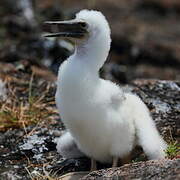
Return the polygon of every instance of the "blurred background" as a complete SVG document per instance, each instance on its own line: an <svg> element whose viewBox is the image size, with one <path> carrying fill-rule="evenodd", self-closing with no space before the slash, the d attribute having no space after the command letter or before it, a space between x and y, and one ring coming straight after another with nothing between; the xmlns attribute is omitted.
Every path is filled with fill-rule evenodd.
<svg viewBox="0 0 180 180"><path fill-rule="evenodd" d="M43 71L51 79L55 79L59 65L71 54L73 47L62 40L56 39L47 39L43 37L42 26L43 22L49 20L61 20L73 18L75 14L82 9L92 9L99 10L105 15L109 22L112 32L112 42L111 51L106 64L100 72L102 77L124 84L128 83L137 78L153 79L180 80L180 0L76 0L78 1L69 0L0 0L0 71L7 66L13 66L27 72L31 72L33 68L36 73L43 74Z"/></svg>

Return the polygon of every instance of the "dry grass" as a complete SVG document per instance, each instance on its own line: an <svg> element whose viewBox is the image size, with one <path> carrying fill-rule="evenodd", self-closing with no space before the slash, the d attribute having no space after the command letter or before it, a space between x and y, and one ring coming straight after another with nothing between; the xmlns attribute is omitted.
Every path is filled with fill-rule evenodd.
<svg viewBox="0 0 180 180"><path fill-rule="evenodd" d="M20 84L21 90L23 90L24 91L22 97L19 97L19 95L17 92L17 87L19 86L13 86L11 85L15 82L14 81L13 77L7 84L8 90L8 97L4 102L0 102L0 131L4 131L10 128L22 128L22 126L25 130L27 126L31 124L35 124L43 121L48 120L53 113L56 113L56 109L50 108L51 104L54 104L54 97L52 97L51 101L47 101L46 98L47 97L50 90L50 85L47 83L43 90L41 89L38 90L42 92L37 92L38 88L36 89L36 93L34 93L33 86L34 77L33 73L29 80L29 82L24 83L24 82ZM23 84L25 85L23 88Z"/></svg>
<svg viewBox="0 0 180 180"><path fill-rule="evenodd" d="M26 168L26 170L28 173L31 179L32 180L57 180L59 179L52 176L54 175L50 175L50 172L47 172L43 166L43 173L40 173L36 171L30 172L28 168Z"/></svg>
<svg viewBox="0 0 180 180"><path fill-rule="evenodd" d="M47 165L48 167L48 163L44 164L42 168L42 172L40 172L34 169L31 163L30 162L29 160L29 166L25 167L26 170L31 180L62 180L62 178L61 178L62 176L58 177L58 174L57 176L56 172L47 171L46 168Z"/></svg>
<svg viewBox="0 0 180 180"><path fill-rule="evenodd" d="M30 124L36 123L42 120L47 118L49 116L49 112L41 102L38 98L37 100L34 100L34 103L20 102L15 101L17 100L12 100L12 102L6 102L2 104L1 103L0 112L0 130L5 130L8 128L14 128L25 127Z"/></svg>

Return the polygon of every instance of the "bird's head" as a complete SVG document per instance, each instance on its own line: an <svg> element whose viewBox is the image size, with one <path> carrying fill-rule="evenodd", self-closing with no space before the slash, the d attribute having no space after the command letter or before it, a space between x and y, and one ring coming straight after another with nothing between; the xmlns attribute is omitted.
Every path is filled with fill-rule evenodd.
<svg viewBox="0 0 180 180"><path fill-rule="evenodd" d="M101 36L105 34L110 36L110 29L107 21L103 14L101 12L92 10L81 10L78 14L77 12L75 19L67 21L48 21L44 23L44 30L50 33L45 36L48 37L58 37L67 39L76 43L76 44L88 41L88 40L93 39L97 40L99 36Z"/></svg>

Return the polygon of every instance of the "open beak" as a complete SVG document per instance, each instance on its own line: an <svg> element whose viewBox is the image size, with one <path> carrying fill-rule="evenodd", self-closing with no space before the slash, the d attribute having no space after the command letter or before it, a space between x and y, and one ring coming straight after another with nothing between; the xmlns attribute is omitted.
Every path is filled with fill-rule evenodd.
<svg viewBox="0 0 180 180"><path fill-rule="evenodd" d="M43 29L44 31L50 33L44 36L47 37L59 37L70 38L74 38L79 39L84 37L88 34L87 27L87 23L83 21L71 20L69 21L48 21L44 22Z"/></svg>

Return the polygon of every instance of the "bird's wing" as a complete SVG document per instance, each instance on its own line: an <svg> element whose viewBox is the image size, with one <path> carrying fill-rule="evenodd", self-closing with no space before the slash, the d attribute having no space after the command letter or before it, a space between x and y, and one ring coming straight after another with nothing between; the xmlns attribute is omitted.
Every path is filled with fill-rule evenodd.
<svg viewBox="0 0 180 180"><path fill-rule="evenodd" d="M120 87L116 84L112 82L108 81L103 82L105 83L107 88L106 88L110 94L110 102L111 106L115 109L118 109L121 104L125 99L125 97L124 93Z"/></svg>
<svg viewBox="0 0 180 180"><path fill-rule="evenodd" d="M124 93L120 87L116 84L115 83L108 80L101 79L101 96L104 97L108 97L108 102L111 107L115 109L118 109L121 103L126 99ZM105 94L102 95L102 89L104 90Z"/></svg>

